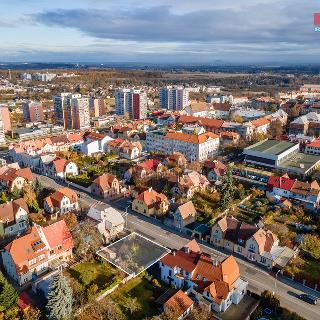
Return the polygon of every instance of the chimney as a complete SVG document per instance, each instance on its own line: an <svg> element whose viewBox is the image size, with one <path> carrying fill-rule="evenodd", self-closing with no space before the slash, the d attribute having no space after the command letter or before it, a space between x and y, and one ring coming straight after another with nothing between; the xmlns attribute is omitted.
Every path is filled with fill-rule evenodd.
<svg viewBox="0 0 320 320"><path fill-rule="evenodd" d="M173 250L172 253L174 257L176 254L176 250Z"/></svg>
<svg viewBox="0 0 320 320"><path fill-rule="evenodd" d="M190 249L187 245L185 248L185 252L189 254L190 253Z"/></svg>
<svg viewBox="0 0 320 320"><path fill-rule="evenodd" d="M219 265L219 261L214 257L213 259L212 257L213 266L217 267Z"/></svg>

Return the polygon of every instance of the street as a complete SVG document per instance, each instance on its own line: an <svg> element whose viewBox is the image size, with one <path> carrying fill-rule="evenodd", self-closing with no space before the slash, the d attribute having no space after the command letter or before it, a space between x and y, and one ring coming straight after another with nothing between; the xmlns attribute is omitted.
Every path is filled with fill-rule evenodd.
<svg viewBox="0 0 320 320"><path fill-rule="evenodd" d="M265 290L274 291L276 295L280 298L282 306L294 311L308 320L320 320L320 305L311 305L298 299L295 295L302 293L308 293L319 296L320 294L288 279L279 276L277 281L267 270L264 270L240 258L236 258L240 268L241 276L246 279L249 283L248 289L254 292L260 293ZM172 230L168 227L164 226L161 222L153 218L146 217L136 213L129 209L127 199L121 199L110 204L109 205L119 210L129 212L126 216L127 220L127 227L130 231L134 231L154 241L171 249L178 249L188 242L189 238L185 235ZM84 208L88 208L97 200L87 193L77 190L77 193L80 194L80 205ZM228 254L212 248L206 245L200 245L203 251L221 260ZM34 174L39 180L43 186L50 187L56 189L61 186L50 178ZM104 202L103 200L98 200Z"/></svg>

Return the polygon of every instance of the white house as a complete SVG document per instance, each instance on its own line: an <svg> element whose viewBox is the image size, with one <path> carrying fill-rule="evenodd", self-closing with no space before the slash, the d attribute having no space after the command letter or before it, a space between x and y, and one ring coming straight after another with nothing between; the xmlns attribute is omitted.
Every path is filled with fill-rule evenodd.
<svg viewBox="0 0 320 320"><path fill-rule="evenodd" d="M99 231L104 237L104 238L107 243L111 240L115 238L122 232L123 232L125 223L124 219L119 211L103 203L96 203L92 206L91 206L88 212L87 217L95 223Z"/></svg>
<svg viewBox="0 0 320 320"><path fill-rule="evenodd" d="M47 163L43 162L41 166L41 173L52 178L59 178L64 179L68 176L77 176L79 171L76 163L62 158L57 158Z"/></svg>
<svg viewBox="0 0 320 320"><path fill-rule="evenodd" d="M112 140L114 140L112 138L106 135L101 134L93 132L91 132L84 136L84 141L81 145L81 152L89 156L93 154L102 153L108 152L108 147L107 143Z"/></svg>

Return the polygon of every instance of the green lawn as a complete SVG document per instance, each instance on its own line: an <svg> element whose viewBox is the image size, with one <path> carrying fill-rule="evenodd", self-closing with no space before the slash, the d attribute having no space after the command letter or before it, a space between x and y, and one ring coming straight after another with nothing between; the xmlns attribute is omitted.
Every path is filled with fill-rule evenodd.
<svg viewBox="0 0 320 320"><path fill-rule="evenodd" d="M111 297L117 304L119 308L126 318L132 320L138 320L153 316L158 312L155 306L154 301L164 292L165 288L154 288L152 284L148 282L145 278L139 277L131 280L126 284L122 287L114 292ZM131 315L126 308L126 301L129 297L136 298L140 308Z"/></svg>
<svg viewBox="0 0 320 320"><path fill-rule="evenodd" d="M110 285L110 284L116 280L116 270L106 263L94 261L90 262L84 262L77 265L73 267L68 270L70 276L86 287L87 287L93 284L97 285L99 291L104 289Z"/></svg>

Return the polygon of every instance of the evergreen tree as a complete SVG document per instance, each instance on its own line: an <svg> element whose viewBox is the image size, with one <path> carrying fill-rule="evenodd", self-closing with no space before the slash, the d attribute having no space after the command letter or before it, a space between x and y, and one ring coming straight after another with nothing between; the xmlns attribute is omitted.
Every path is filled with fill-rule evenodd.
<svg viewBox="0 0 320 320"><path fill-rule="evenodd" d="M6 195L5 192L1 192L0 203L2 204L7 203L8 200Z"/></svg>
<svg viewBox="0 0 320 320"><path fill-rule="evenodd" d="M13 199L17 199L21 197L21 190L19 190L15 185L11 193L12 194L10 194Z"/></svg>
<svg viewBox="0 0 320 320"><path fill-rule="evenodd" d="M11 307L16 303L18 298L18 294L17 292L6 279L2 273L0 271L0 311L4 311L7 310Z"/></svg>
<svg viewBox="0 0 320 320"><path fill-rule="evenodd" d="M221 208L225 209L229 207L231 202L232 202L234 196L234 192L233 188L234 188L232 173L229 167L226 173L223 177L220 190L220 204Z"/></svg>
<svg viewBox="0 0 320 320"><path fill-rule="evenodd" d="M60 271L54 278L50 286L48 294L48 301L46 307L47 318L50 320L65 320L70 318L72 313L73 296L73 292L67 279Z"/></svg>

